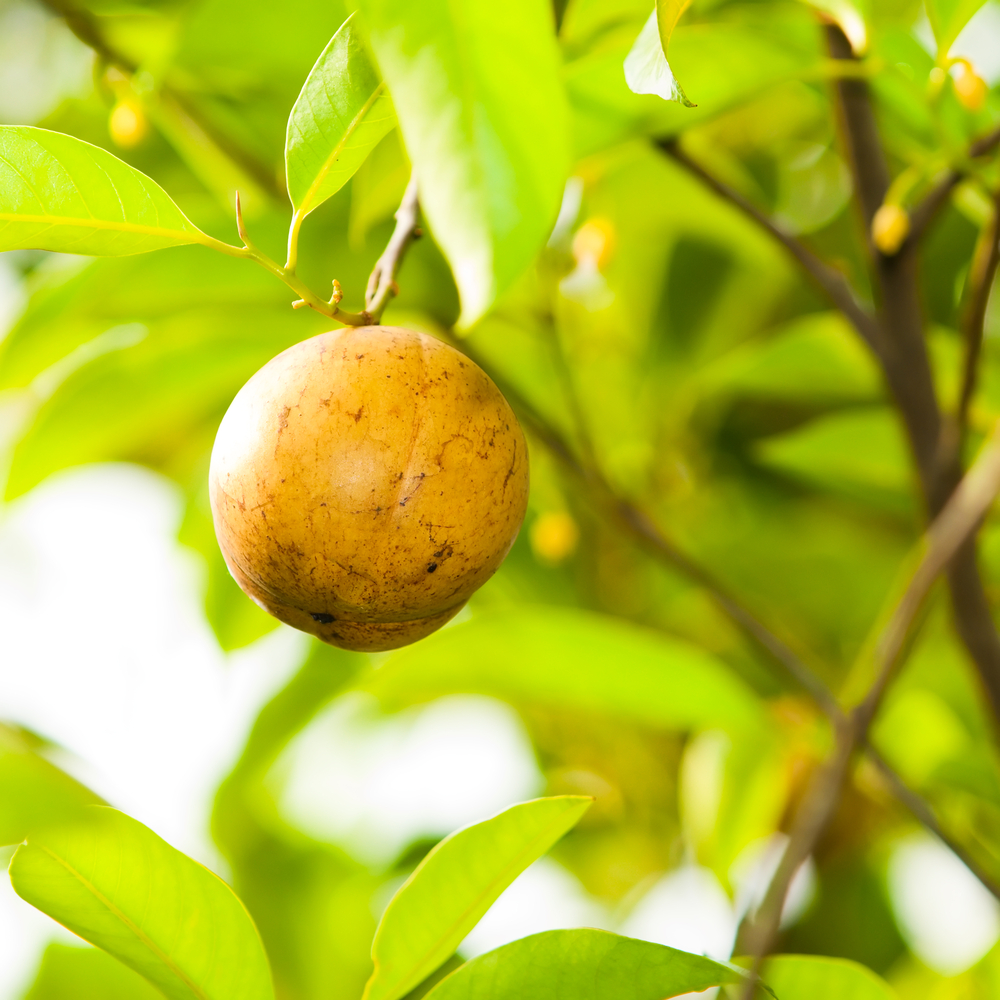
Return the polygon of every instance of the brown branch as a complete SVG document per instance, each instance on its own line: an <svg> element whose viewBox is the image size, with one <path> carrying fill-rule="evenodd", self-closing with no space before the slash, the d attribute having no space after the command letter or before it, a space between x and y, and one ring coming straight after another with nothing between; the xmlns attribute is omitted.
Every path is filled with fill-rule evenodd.
<svg viewBox="0 0 1000 1000"><path fill-rule="evenodd" d="M835 307L842 312L878 356L881 352L880 331L877 323L855 296L845 276L819 258L799 240L769 218L741 194L712 175L680 148L676 138L658 142L659 147L709 188L752 220L785 248L815 282Z"/></svg>
<svg viewBox="0 0 1000 1000"><path fill-rule="evenodd" d="M395 214L396 225L385 250L374 266L367 285L365 313L370 317L372 323L378 323L389 300L398 293L396 277L406 251L412 241L419 236L419 208L417 180L415 172L411 177L400 205Z"/></svg>
<svg viewBox="0 0 1000 1000"><path fill-rule="evenodd" d="M894 797L907 808L914 817L958 857L992 895L1000 901L1000 885L971 855L968 851L942 828L931 806L918 794L907 785L894 770L871 745L867 744L864 752L880 773Z"/></svg>
<svg viewBox="0 0 1000 1000"><path fill-rule="evenodd" d="M833 816L856 749L866 745L868 731L893 674L900 663L915 621L937 577L976 530L1000 490L1000 425L998 421L985 448L927 531L925 552L875 648L876 678L864 699L836 730L836 748L830 756L813 774L795 816L786 848L759 909L745 920L738 936L737 948L745 949L754 956L753 972L758 973L763 960L776 939L788 889L799 867L811 854ZM750 1000L754 987L749 985L744 1000ZM990 880L983 883L993 891Z"/></svg>
<svg viewBox="0 0 1000 1000"><path fill-rule="evenodd" d="M910 231L906 243L914 245L919 243L928 227L943 206L951 192L968 174L968 167L963 166L951 168L945 175L910 213ZM969 162L986 155L1000 145L1000 126L998 128L974 141L970 146L967 155Z"/></svg>
<svg viewBox="0 0 1000 1000"><path fill-rule="evenodd" d="M968 412L975 389L978 366L983 340L986 314L990 296L1000 260L1000 188L994 196L993 213L981 232L973 255L968 282L969 292L961 323L965 347L962 382L955 417L957 432L955 444L956 453L960 454L967 427Z"/></svg>

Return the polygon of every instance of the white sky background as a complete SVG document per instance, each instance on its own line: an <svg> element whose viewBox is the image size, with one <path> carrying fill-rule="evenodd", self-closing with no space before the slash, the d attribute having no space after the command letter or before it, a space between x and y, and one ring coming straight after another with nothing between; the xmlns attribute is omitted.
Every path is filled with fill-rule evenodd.
<svg viewBox="0 0 1000 1000"><path fill-rule="evenodd" d="M303 647L300 637L283 628L248 650L228 657L220 651L201 613L199 561L174 540L181 510L177 491L156 475L128 466L102 466L63 473L0 513L0 717L28 725L68 748L81 778L180 848L219 868L206 831L213 789L234 761L260 706L289 678ZM482 699L449 699L424 711L375 719L359 701L324 713L296 743L283 763L291 778L282 808L306 830L348 844L377 864L415 835L444 832L538 793L541 779L521 724L508 708ZM558 926L600 926L722 957L732 937L736 917L714 875L691 866L670 874L650 889L629 915L611 914L586 895L575 877L545 858L516 881L465 943L476 954L525 934ZM928 965L948 974L961 971L988 949L1000 931L996 904L948 851L927 837L902 842L888 869L895 912L912 947ZM0 2L0 122L34 121L67 93L88 85L89 63L69 56L65 33L28 4ZM5 877L0 879L0 1000L18 1000L47 939L65 933L14 895ZM986 5L955 46L992 82L1000 78L1000 3ZM0 255L0 334L20 307L21 291Z"/></svg>

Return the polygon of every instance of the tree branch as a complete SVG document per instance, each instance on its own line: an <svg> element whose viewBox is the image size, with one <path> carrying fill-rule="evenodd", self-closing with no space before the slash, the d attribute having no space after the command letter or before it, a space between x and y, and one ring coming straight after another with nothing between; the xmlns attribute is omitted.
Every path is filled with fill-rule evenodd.
<svg viewBox="0 0 1000 1000"><path fill-rule="evenodd" d="M810 276L836 308L842 312L877 355L881 355L881 332L876 321L857 299L844 275L820 259L799 240L770 219L737 191L713 176L681 149L676 139L658 142L660 148L722 198L733 205L779 242Z"/></svg>
<svg viewBox="0 0 1000 1000"><path fill-rule="evenodd" d="M953 167L945 175L910 213L910 232L904 245L919 243L928 227L946 201L951 192L968 173L966 167ZM970 162L987 154L1000 145L1000 126L998 128L976 140L969 147L967 158Z"/></svg>
<svg viewBox="0 0 1000 1000"><path fill-rule="evenodd" d="M396 225L385 250L374 266L367 285L365 313L369 315L372 323L378 323L389 300L398 293L396 277L406 251L412 241L420 235L418 189L415 172L410 179L399 207L395 214Z"/></svg>
<svg viewBox="0 0 1000 1000"><path fill-rule="evenodd" d="M1000 421L982 452L929 528L925 538L925 553L875 647L876 678L864 699L836 730L836 749L811 777L794 819L788 843L759 909L745 920L738 936L737 948L746 948L754 957L753 973L759 973L762 961L776 939L788 889L799 867L811 854L833 816L855 751L867 743L867 734L891 678L902 659L911 630L935 580L969 538L973 536L1000 489ZM745 1000L752 998L754 987L751 983L744 994ZM991 880L983 882L993 892Z"/></svg>

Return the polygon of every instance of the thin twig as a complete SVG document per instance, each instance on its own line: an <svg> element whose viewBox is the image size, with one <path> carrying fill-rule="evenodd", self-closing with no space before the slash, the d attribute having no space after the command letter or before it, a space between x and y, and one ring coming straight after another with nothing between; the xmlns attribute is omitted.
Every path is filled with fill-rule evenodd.
<svg viewBox="0 0 1000 1000"><path fill-rule="evenodd" d="M988 891L1000 901L1000 884L970 855L968 851L942 828L931 806L918 794L910 788L869 742L864 749L868 758L880 773L894 797L901 803L932 833L959 858Z"/></svg>
<svg viewBox="0 0 1000 1000"><path fill-rule="evenodd" d="M659 142L660 148L722 198L732 204L778 241L812 278L836 308L840 310L877 355L881 350L881 332L875 319L857 299L846 278L841 272L824 262L799 240L768 217L738 192L714 176L682 150L675 138Z"/></svg>
<svg viewBox="0 0 1000 1000"><path fill-rule="evenodd" d="M761 964L776 938L788 889L799 867L812 853L835 812L854 752L867 742L867 734L889 682L904 653L910 632L935 580L977 528L1000 490L1000 421L983 450L927 532L925 553L877 643L875 652L876 678L864 699L836 731L836 747L830 757L813 774L794 819L788 843L760 907L742 926L738 942L754 956L753 972L759 972ZM751 985L743 996L749 1000L754 991Z"/></svg>
<svg viewBox="0 0 1000 1000"><path fill-rule="evenodd" d="M960 451L967 427L968 412L975 389L977 369L982 347L986 314L990 296L1000 259L1000 188L994 196L993 214L982 230L973 255L968 282L969 293L962 318L962 331L965 343L965 352L962 383L955 418L957 429L956 449Z"/></svg>
<svg viewBox="0 0 1000 1000"><path fill-rule="evenodd" d="M952 167L924 198L910 213L910 232L905 243L913 245L919 243L928 227L946 201L952 190L968 175L969 168L964 166ZM987 154L1000 145L1000 126L998 128L974 141L970 146L967 155L968 164Z"/></svg>
<svg viewBox="0 0 1000 1000"><path fill-rule="evenodd" d="M395 214L396 225L385 250L376 263L370 276L366 291L366 304L365 311L371 318L371 323L378 323L387 304L398 292L396 277L406 251L411 242L419 236L419 206L417 181L415 172L411 177L400 205Z"/></svg>

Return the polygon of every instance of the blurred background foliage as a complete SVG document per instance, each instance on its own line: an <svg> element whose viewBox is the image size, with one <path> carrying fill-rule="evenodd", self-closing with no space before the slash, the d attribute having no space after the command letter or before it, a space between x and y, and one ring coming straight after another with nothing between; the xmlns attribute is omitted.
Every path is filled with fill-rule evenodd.
<svg viewBox="0 0 1000 1000"><path fill-rule="evenodd" d="M845 687L920 531L921 509L906 441L869 352L769 238L663 154L654 141L683 134L683 147L871 293L830 97L830 69L817 16L806 4L776 0L696 0L671 40L670 62L696 109L629 93L621 64L650 11L637 0L563 0L556 4L576 159L555 233L530 272L460 341L511 395L569 443L576 457L639 507L796 650L835 691ZM379 864L298 828L282 806L290 746L328 708L365 690L388 712L455 694L482 694L513 705L531 737L548 793L594 793L597 806L554 852L559 863L620 919L667 873L699 864L743 907L748 902L739 867L784 829L806 776L831 745L823 717L720 612L709 593L637 543L539 434L530 435L533 481L528 521L507 561L455 625L412 648L374 658L313 646L293 681L263 708L241 757L217 794L212 831L234 884L261 928L283 1000L356 998L366 978L377 904L435 841L424 837ZM0 347L6 501L25 495L57 471L93 462L139 462L178 484L188 504L179 539L205 560L205 613L223 649L241 649L278 626L239 592L217 552L208 508L207 467L216 426L237 389L272 355L326 327L323 317L289 309L289 292L265 272L194 246L132 258L92 260L25 251L5 255L25 298ZM281 160L286 116L311 65L348 12L337 0L56 0L0 2L0 120L61 130L111 150L158 180L203 230L234 240L233 191L240 189L254 239L278 257L288 219ZM918 828L872 767L862 762L814 859L812 895L784 932L781 949L855 958L890 979L905 999L1000 996L1000 950L951 977L926 966L890 904L893 850ZM1000 879L1000 761L979 685L938 598L874 728L874 744L984 869ZM994 85L978 111L964 108L949 85L929 101L926 15L914 0L871 0L869 66L892 171L925 167L964 147L1000 118L999 64L980 67ZM360 308L367 275L386 241L410 171L399 135L390 132L349 185L310 218L302 234L302 276L317 289L339 279L348 309ZM958 323L970 253L986 217L983 179L961 184L937 220L922 253L923 294L939 396L955 400L961 353ZM446 263L430 236L411 249L385 320L451 337L459 300ZM52 945L25 999L146 997L149 989L98 954ZM993 298L971 423L978 436L1000 416L1000 300ZM1000 600L1000 522L986 524L980 559L991 599ZM982 53L1000 52L1000 6L991 0L967 35Z"/></svg>

